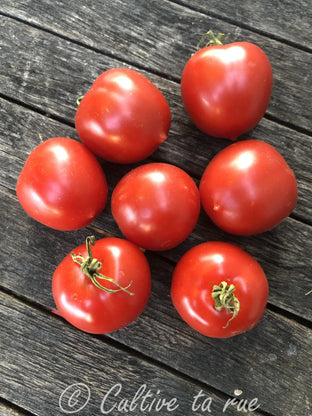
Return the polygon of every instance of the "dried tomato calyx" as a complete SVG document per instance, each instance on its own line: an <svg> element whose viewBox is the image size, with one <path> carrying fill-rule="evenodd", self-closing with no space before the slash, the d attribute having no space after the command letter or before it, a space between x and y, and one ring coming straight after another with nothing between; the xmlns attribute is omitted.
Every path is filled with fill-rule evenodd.
<svg viewBox="0 0 312 416"><path fill-rule="evenodd" d="M77 97L76 102L77 108L79 106L81 102L84 97L84 95Z"/></svg>
<svg viewBox="0 0 312 416"><path fill-rule="evenodd" d="M238 299L234 296L235 286L232 284L228 285L226 281L222 281L219 286L218 284L213 286L212 296L215 301L215 305L214 306L216 310L220 311L224 308L228 312L232 314L232 316L227 323L224 328L227 328L229 324L237 315L239 311L240 307L240 303Z"/></svg>
<svg viewBox="0 0 312 416"><path fill-rule="evenodd" d="M225 35L224 33L218 33L217 37L215 37L214 32L213 34L212 30L210 30L204 34L201 38L196 48L199 49L200 49L201 46L206 39L209 38L209 41L203 46L222 46L224 41L229 37L229 34Z"/></svg>
<svg viewBox="0 0 312 416"><path fill-rule="evenodd" d="M92 253L91 246L95 244L95 236L90 236L86 238L86 243L88 255L85 259L81 254L76 255L74 252L71 255L74 262L80 265L82 271L92 282L98 288L107 292L114 293L121 291L127 292L130 296L135 294L127 290L131 286L132 282L130 282L128 286L124 287L122 286L114 279L99 273L99 271L102 267L102 263L98 260L94 258ZM104 286L97 279L102 279L108 282L112 282L118 289L111 289Z"/></svg>

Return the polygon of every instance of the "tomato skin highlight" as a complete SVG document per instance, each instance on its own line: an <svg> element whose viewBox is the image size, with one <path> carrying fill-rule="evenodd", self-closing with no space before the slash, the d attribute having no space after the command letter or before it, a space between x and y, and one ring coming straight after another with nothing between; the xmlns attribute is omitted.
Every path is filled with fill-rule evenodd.
<svg viewBox="0 0 312 416"><path fill-rule="evenodd" d="M112 214L120 229L126 238L143 248L151 250L166 250L174 247L183 241L191 232L195 226L199 217L200 207L199 191L193 179L183 170L175 166L164 163L149 163L132 170L122 178L113 191L111 202Z"/></svg>
<svg viewBox="0 0 312 416"><path fill-rule="evenodd" d="M184 321L194 329L204 335L215 338L225 338L240 334L252 328L259 322L265 310L268 296L268 283L265 275L259 263L250 255L235 245L223 242L212 241L200 244L194 247L184 254L177 264L173 274L171 290L172 301L177 311ZM236 317L229 322L231 314L224 309L220 311L216 310L212 293L214 285L219 285L223 280L230 284L234 284L235 288L234 292L240 303L240 308Z"/></svg>
<svg viewBox="0 0 312 416"><path fill-rule="evenodd" d="M108 189L105 175L95 156L82 144L72 139L61 137L56 137L45 141L35 148L28 157L17 181L16 192L20 203L24 209L32 218L45 225L52 228L65 231L74 230L84 227L92 222L103 210L107 201Z"/></svg>
<svg viewBox="0 0 312 416"><path fill-rule="evenodd" d="M106 71L97 78L90 89L83 98L78 108L75 119L76 130L82 142L95 154L106 160L117 163L134 163L142 160L152 154L167 137L171 122L171 115L169 106L164 96L154 84L143 75L133 70L122 68L117 68Z"/></svg>
<svg viewBox="0 0 312 416"><path fill-rule="evenodd" d="M210 162L203 173L199 187L202 207L217 226L229 233L240 235L250 235L264 232L276 226L290 214L297 203L298 191L295 175L279 152L272 146L260 140L247 140L232 144L217 154Z"/></svg>
<svg viewBox="0 0 312 416"><path fill-rule="evenodd" d="M100 273L113 279L122 286L126 287L130 284L128 288L134 295L131 295L121 290L115 293L109 293L95 286L91 281L82 271L80 265L74 262L70 252L62 261L55 270L52 281L52 291L57 308L61 316L74 326L86 332L97 334L102 334L111 332L128 325L136 319L143 311L148 301L151 288L151 276L148 262L144 254L139 248L129 241L113 237L99 239L92 248L93 257L102 262ZM73 250L76 254L80 253L83 257L87 257L86 245L82 244ZM101 284L111 289L117 289L115 284L101 280Z"/></svg>
<svg viewBox="0 0 312 416"><path fill-rule="evenodd" d="M181 76L181 89L184 105L191 119L198 128L210 136L234 140L242 134L250 130L258 124L267 109L271 96L273 80L271 65L265 53L257 46L248 42L236 42L224 45L207 46L197 51L186 64Z"/></svg>

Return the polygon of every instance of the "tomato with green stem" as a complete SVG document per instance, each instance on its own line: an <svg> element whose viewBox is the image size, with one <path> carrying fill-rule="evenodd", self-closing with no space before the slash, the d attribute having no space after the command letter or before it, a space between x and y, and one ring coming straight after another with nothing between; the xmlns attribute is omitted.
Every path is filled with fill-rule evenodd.
<svg viewBox="0 0 312 416"><path fill-rule="evenodd" d="M268 58L262 49L256 45L249 42L236 42L222 45L224 35L220 34L218 38L214 37L210 30L206 35L212 37L207 46L200 49L191 56L184 68L181 79L181 89L184 105L191 119L198 128L210 136L234 140L239 136L255 127L263 116L269 104L273 85L272 69Z"/></svg>
<svg viewBox="0 0 312 416"><path fill-rule="evenodd" d="M52 289L55 302L60 315L74 326L86 332L97 334L102 334L111 332L126 326L136 319L143 311L148 301L151 288L151 276L148 262L142 250L132 243L123 239L112 237L103 238L95 242L95 238L91 236L86 238L86 244L81 245L65 257L55 270L52 281Z"/></svg>
<svg viewBox="0 0 312 416"><path fill-rule="evenodd" d="M176 309L184 321L194 329L204 335L216 338L225 338L240 334L254 327L260 320L265 310L268 296L268 283L264 272L259 263L249 254L235 245L223 242L213 241L200 244L194 247L184 254L175 267L173 274L171 290L171 298Z"/></svg>

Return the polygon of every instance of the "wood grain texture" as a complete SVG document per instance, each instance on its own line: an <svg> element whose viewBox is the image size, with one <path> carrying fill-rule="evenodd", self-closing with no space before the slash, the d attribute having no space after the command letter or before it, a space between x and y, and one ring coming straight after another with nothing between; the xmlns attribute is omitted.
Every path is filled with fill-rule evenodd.
<svg viewBox="0 0 312 416"><path fill-rule="evenodd" d="M309 255L312 250L312 227L293 219L288 219L271 231L255 236L241 238L227 234L213 225L203 211L199 220L191 235L181 244L176 248L161 254L175 263L188 248L208 240L228 241L239 246L257 258L264 269L270 282L270 303L303 317L312 320L312 313L309 298L304 296L307 290L312 284L310 272L312 268L312 261ZM13 104L0 99L0 106L3 110L4 118L3 131L0 130L0 141L0 148L3 152L0 158L2 169L0 179L0 184L14 192L18 175L29 153L39 142L39 134L36 130L36 126L45 126L44 135L49 137L58 136L64 127L58 122L54 121ZM110 213L110 196L104 212L92 223L97 227L115 235L122 236ZM119 180L133 166L117 166L113 164L102 163L106 173L109 186L109 196ZM19 208L14 201L6 199L3 211L11 213L7 220L9 227L12 211ZM22 210L17 210L14 216L18 218L22 217L22 221L28 221L32 222ZM75 133L70 126L63 130L69 137L75 137ZM15 134L7 135L6 131L9 130L9 125L16 125ZM24 137L25 127L29 133ZM14 238L18 240L18 235Z"/></svg>
<svg viewBox="0 0 312 416"><path fill-rule="evenodd" d="M65 41L56 37L51 42L51 35L25 25L22 31L18 31L18 23L9 19L5 21L7 28L7 45L3 48L5 52L6 66L3 70L3 80L0 91L7 96L20 101L37 109L44 113L51 114L73 125L76 109L75 102L77 97L87 91L93 81L103 70L117 66L121 63L106 56L86 49ZM183 107L178 83L142 71L159 87L169 102L173 114L172 126L167 140L160 149L155 156L183 167L199 178L209 160L222 148L228 145L230 141L211 138L198 131L190 121ZM306 221L311 217L312 210L309 193L309 161L311 157L311 137L300 133L263 118L256 128L242 137L260 139L267 141L276 147L294 170L300 184L300 202L297 207L298 211L297 215L301 217ZM306 106L301 98L291 94L299 105ZM29 46L37 51L36 56L29 56ZM201 148L201 152L194 155L194 150ZM304 96L309 100L308 90ZM284 92L277 95L283 98ZM281 102L277 108L284 107ZM309 105L307 109L310 118ZM12 34L19 33L19 37ZM88 62L94 63L91 67Z"/></svg>
<svg viewBox="0 0 312 416"><path fill-rule="evenodd" d="M57 70L62 72L69 66L70 73L67 78L69 84L75 81L75 75L81 74L80 66L89 72L85 79L92 79L93 65L102 60L103 54L118 59L115 65L120 66L124 62L158 72L178 82L185 64L193 52L202 34L211 29L217 32L220 28L220 22L202 14L182 7L173 3L153 1L149 2L150 7L146 9L144 0L138 0L129 3L121 2L94 2L87 7L81 3L75 7L69 2L55 2L51 7L51 2L31 1L29 5L16 6L16 15L21 18L20 9L27 13L31 22L88 46L102 53L96 54L86 51L81 54L77 44L77 53L72 52L73 44L31 27L22 28L21 24L3 18L6 36L4 40L4 52L10 51L18 45L18 51L5 57L9 65L13 56L18 69L25 57L20 55L24 48L30 69L35 72L35 67L39 65L47 71L52 63ZM270 116L312 132L310 113L311 103L311 54L248 31L239 29L239 33L235 34L236 27L225 22L221 25L224 33L233 33L233 40L243 40L255 43L267 53L272 65L274 76L272 98L267 112ZM28 86L44 87L54 72L51 72L35 83L28 81ZM29 61L28 46L36 51L36 62ZM6 80L4 93L9 94L10 80ZM43 44L50 49L49 53L39 47ZM15 34L25 34L20 41ZM63 78L57 75L55 85ZM43 53L48 62L41 62ZM102 65L98 75L107 67ZM14 25L19 25L19 30L15 29ZM52 23L50 15L55 16ZM24 69L27 73L27 63ZM128 11L132 4L131 13ZM73 79L69 80L72 72Z"/></svg>
<svg viewBox="0 0 312 416"><path fill-rule="evenodd" d="M310 32L311 27L312 15L311 3L307 0L296 1L288 0L279 1L264 0L260 2L256 2L253 0L241 0L235 1L235 5L230 1L209 0L209 2L204 2L200 0L174 0L174 2L190 7L203 13L233 22L240 27L249 28L257 32L267 36L289 42L297 47L304 47L311 51L312 47Z"/></svg>
<svg viewBox="0 0 312 416"><path fill-rule="evenodd" d="M81 382L91 390L90 402L78 414L82 416L95 416L102 414L100 406L106 391L118 382L124 387L120 397L131 398L144 382L159 397L176 397L180 405L172 415L209 414L208 410L191 412L192 399L201 390L212 399L211 414L220 415L227 399L233 398L236 388L243 391L242 398L248 400L257 397L260 407L257 411L244 413L250 416L310 416L312 411L312 348L312 297L304 294L312 288L312 268L311 139L311 43L309 25L312 9L305 0L294 2L238 0L234 5L227 0L203 2L198 0L87 0L83 2L71 0L2 0L0 8L1 38L0 95L0 208L1 216L0 241L0 414L14 416L60 416L66 414L59 408L59 398L66 387ZM186 170L198 184L204 169L213 156L230 144L227 140L210 138L196 129L185 112L181 98L179 81L184 65L201 36L208 29L232 33L230 41L245 40L257 43L268 55L274 71L274 90L268 111L257 127L239 139L261 139L273 145L284 157L295 173L299 187L299 201L291 217L269 232L245 238L230 235L215 227L203 211L191 235L180 246L165 252L146 252L152 273L152 292L147 307L139 318L129 326L104 336L94 336L78 331L52 312L55 307L51 289L53 271L66 254L92 234L98 239L110 234L122 236L111 215L110 202L91 226L72 232L63 232L50 229L29 218L18 203L15 193L16 180L29 152L43 140L57 136L78 138L74 128L77 96L84 94L98 75L107 69L120 66L139 70L158 86L168 100L172 113L172 123L168 138L153 155L142 163L160 161L174 164ZM262 320L253 330L239 336L223 340L204 337L187 326L177 314L170 299L171 276L176 263L189 248L206 240L228 241L243 248L259 261L268 277L270 289L269 302ZM108 180L110 194L121 177L136 165L117 165L100 160ZM230 407L225 414L237 416L243 413ZM115 409L114 416L126 413ZM107 405L112 405L115 399L111 396ZM149 414L168 414L152 410ZM135 411L129 414L147 414Z"/></svg>
<svg viewBox="0 0 312 416"><path fill-rule="evenodd" d="M56 415L77 412L80 407L79 416L106 414L125 414L116 408L122 398L131 401L142 386L146 385L145 392L150 391L150 396L143 403L143 398L136 401L135 414L165 415L166 407L160 412L152 403L153 399L175 400L174 415L183 416L191 411L194 398L200 391L212 400L211 409L221 412L228 397L214 392L200 385L160 368L154 364L129 354L106 341L104 337L94 337L76 330L53 316L30 307L19 301L13 300L5 294L0 293L0 328L3 338L0 354L1 379L0 384L3 397L18 406L23 406L35 415ZM69 399L71 394L78 389L77 383L80 383L81 396L76 396L71 407ZM226 413L232 416L238 414L233 407ZM248 415L261 416L258 412L247 412ZM145 406L145 412L140 409L141 404ZM118 389L118 383L122 388L117 396ZM195 415L199 415L203 412L191 412ZM68 395L62 393L68 388ZM113 387L112 393L106 396ZM152 406L149 411L147 406ZM115 407L114 411L109 410Z"/></svg>
<svg viewBox="0 0 312 416"><path fill-rule="evenodd" d="M178 21L183 21L183 15L191 13L189 9L200 12L205 15L208 22L215 20L220 21L220 31L224 20L236 25L236 33L242 28L250 29L262 35L280 40L308 50L312 50L312 46L310 34L310 26L312 18L311 5L308 0L295 1L291 0L277 1L264 0L256 3L252 0L237 0L234 7L233 3L228 0L223 1L211 0L204 2L200 0L171 0L171 9L180 11ZM146 2L136 0L105 2L87 0L82 4L57 0L52 3L47 0L39 2L38 0L24 1L18 0L13 3L8 0L2 0L2 11L32 23L40 25L47 24L50 30L59 30L65 33L71 32L75 36L93 44L96 32L92 38L88 38L88 22L92 21L94 25L98 24L99 16L103 17L105 12L110 14L110 20L127 21L127 27L122 27L126 35L137 37L138 43L142 43L142 36L138 33L142 24L142 17L149 16L149 20L153 22L157 19L164 27L169 19L163 20L152 14L161 14L161 10L170 10L170 5L164 5L156 1L149 1L148 11L141 10L146 6ZM114 36L114 28L104 27L98 33L108 40ZM130 27L131 22L137 23L137 31L133 34ZM52 23L50 16L57 16L60 20ZM159 28L154 24L154 36ZM169 27L178 22L170 20ZM44 21L40 19L39 13L43 14ZM68 24L67 32L64 23ZM178 7L184 5L185 8Z"/></svg>
<svg viewBox="0 0 312 416"><path fill-rule="evenodd" d="M312 287L311 271L311 260L309 254L311 250L311 227L305 226L298 222L286 220L275 232L269 233L262 237L250 237L245 241L220 233L216 229L214 235L210 230L209 234L200 223L194 231L180 246L160 255L175 264L188 248L208 240L228 241L241 247L255 257L261 264L268 278L270 285L269 303L308 320L312 321L311 308L311 299L304 294ZM23 270L23 264L17 269L18 278L12 281L9 274L15 272L10 265L10 256L20 258L23 254L23 249L32 259L38 257L33 274L40 284L40 266L42 259L49 258L49 251L53 251L56 255L52 264L48 263L51 275L58 262L63 258L65 253L70 251L73 247L82 243L85 239L88 229L74 233L78 236L70 245L62 247L63 232L56 232L59 238L55 243L55 248L46 245L43 237L47 229L27 216L18 203L15 197L2 189L2 195L1 208L4 213L3 221L4 227L1 234L3 241L7 239L7 245L4 245L1 256L4 276L2 284L8 284L12 290L18 291L19 286L28 283L27 276L28 270ZM102 214L100 222L105 223L106 227L99 228L122 238L122 236L112 218L108 209ZM24 234L23 228L27 225L30 235L26 239L26 246L19 246L20 235ZM36 239L36 249L32 249L27 244ZM13 214L18 219L13 224L10 220ZM37 252L42 245L42 252ZM158 275L157 268L153 274ZM168 273L169 280L172 273Z"/></svg>
<svg viewBox="0 0 312 416"><path fill-rule="evenodd" d="M0 408L1 416L30 416L30 414L29 413L19 409L14 406L13 408L12 405L7 403L8 402L0 402Z"/></svg>
<svg viewBox="0 0 312 416"><path fill-rule="evenodd" d="M179 317L174 309L170 299L170 282L174 265L155 253L147 253L153 277L152 293L147 307L139 318L128 327L110 334L109 337L130 348L162 363L205 384L232 396L235 388L242 388L245 397L251 400L256 391L261 404L261 408L276 415L298 415L304 408L304 403L312 386L310 375L312 359L311 352L312 331L297 323L268 310L259 324L252 330L240 336L225 340L214 340L200 335L187 326ZM13 198L7 195L2 212L10 212L16 219L14 226L4 219L4 224L7 234L6 243L0 254L2 286L12 292L51 311L55 307L51 292L51 280L54 270L65 254L69 252L85 238L87 230L81 230L71 233L64 233L49 229L24 218L17 204L8 205L7 201ZM291 413L295 405L298 413ZM295 381L290 375L297 374ZM72 340L72 345L77 345L77 341ZM64 335L70 329L68 325ZM69 342L66 348L70 349ZM140 376L145 379L144 373ZM81 342L86 342L84 337ZM274 383L277 378L279 383ZM77 336L81 336L77 330Z"/></svg>

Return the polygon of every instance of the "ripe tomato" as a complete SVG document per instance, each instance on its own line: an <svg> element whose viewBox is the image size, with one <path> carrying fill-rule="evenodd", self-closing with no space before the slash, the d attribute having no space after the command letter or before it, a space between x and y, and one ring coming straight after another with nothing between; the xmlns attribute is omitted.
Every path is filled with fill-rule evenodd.
<svg viewBox="0 0 312 416"><path fill-rule="evenodd" d="M108 192L105 175L95 156L84 146L80 143L68 138L56 137L42 143L31 152L19 176L16 188L17 196L24 210L37 221L50 227L60 230L74 230L88 225L99 215L106 205Z"/></svg>
<svg viewBox="0 0 312 416"><path fill-rule="evenodd" d="M118 163L131 163L141 161L154 152L167 137L171 121L171 115L168 103L156 86L143 75L134 70L124 69L112 69L105 72L98 77L89 91L83 98L77 110L75 121L76 129L81 140L92 152L106 160Z"/></svg>
<svg viewBox="0 0 312 416"><path fill-rule="evenodd" d="M206 242L194 247L182 256L173 273L171 292L172 301L180 316L194 329L207 336L221 338L230 337L244 332L254 327L260 320L265 310L268 296L268 283L265 275L259 263L250 255L235 245L222 242Z"/></svg>
<svg viewBox="0 0 312 416"><path fill-rule="evenodd" d="M272 71L270 63L264 52L256 45L246 42L236 42L225 45L215 45L202 48L193 55L186 64L182 74L181 83L182 96L187 112L197 127L204 132L212 136L234 140L240 135L256 126L264 114L270 101L272 86Z"/></svg>
<svg viewBox="0 0 312 416"><path fill-rule="evenodd" d="M114 331L129 324L139 316L147 304L151 288L151 278L149 265L145 256L139 248L129 241L112 237L102 239L95 242L94 237L88 237L86 243L76 248L73 253L68 254L55 270L52 281L53 296L57 307L61 315L74 326L89 333L102 334ZM95 245L92 249L91 244Z"/></svg>
<svg viewBox="0 0 312 416"><path fill-rule="evenodd" d="M200 208L199 192L197 186L189 175L178 167L163 163L150 163L134 169L124 176L114 189L111 202L112 213L120 229L127 238L143 248L153 250L166 250L179 244L187 237L194 227L198 219Z"/></svg>
<svg viewBox="0 0 312 416"><path fill-rule="evenodd" d="M199 187L202 206L215 224L227 232L240 235L249 235L264 232L274 227L290 214L296 205L298 193L296 179L293 172L279 152L270 145L262 141L254 140L246 140L231 145L224 149L211 160L203 174Z"/></svg>

